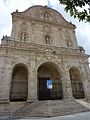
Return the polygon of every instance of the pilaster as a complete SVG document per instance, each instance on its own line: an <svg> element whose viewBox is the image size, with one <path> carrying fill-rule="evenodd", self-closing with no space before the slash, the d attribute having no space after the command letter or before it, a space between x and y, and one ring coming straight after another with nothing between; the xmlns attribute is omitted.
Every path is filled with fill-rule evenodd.
<svg viewBox="0 0 90 120"><path fill-rule="evenodd" d="M35 61L31 61L30 64L30 66L28 78L28 100L26 101L30 102L28 101L33 101L37 100L37 73L35 65Z"/></svg>
<svg viewBox="0 0 90 120"><path fill-rule="evenodd" d="M86 100L90 100L90 89L89 85L90 87L90 82L89 82L87 74L84 72L86 71L82 72L82 76L81 74L82 77L81 77L84 89L85 95Z"/></svg>
<svg viewBox="0 0 90 120"><path fill-rule="evenodd" d="M10 88L11 74L11 67L8 65L10 64L6 65L7 66L2 68L1 79L1 84L0 89L1 87L0 92L0 102L3 103L9 103L9 96Z"/></svg>
<svg viewBox="0 0 90 120"><path fill-rule="evenodd" d="M72 91L70 78L69 73L68 71L63 71L62 82L63 94L63 98L66 99L72 99L73 98Z"/></svg>

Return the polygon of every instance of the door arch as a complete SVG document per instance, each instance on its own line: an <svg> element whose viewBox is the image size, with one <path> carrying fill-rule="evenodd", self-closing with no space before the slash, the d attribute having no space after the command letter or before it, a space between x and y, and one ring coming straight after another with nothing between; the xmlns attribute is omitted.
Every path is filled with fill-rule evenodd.
<svg viewBox="0 0 90 120"><path fill-rule="evenodd" d="M37 71L38 75L37 77L38 79L38 91L37 95L39 100L47 100L62 99L63 97L62 87L61 76L61 72L59 70L61 69L57 68L57 65L53 63L49 62L44 62L46 63L41 64L39 67Z"/></svg>
<svg viewBox="0 0 90 120"><path fill-rule="evenodd" d="M10 92L10 97L9 95L10 101L26 101L27 100L28 92L28 71L26 67L27 66L21 65L23 64L19 64L15 66L13 70L11 83Z"/></svg>
<svg viewBox="0 0 90 120"><path fill-rule="evenodd" d="M70 68L69 72L71 81L72 89L73 97L77 99L80 99L85 98L85 95L82 82L80 75L80 73L78 69L74 67L73 67L71 68Z"/></svg>

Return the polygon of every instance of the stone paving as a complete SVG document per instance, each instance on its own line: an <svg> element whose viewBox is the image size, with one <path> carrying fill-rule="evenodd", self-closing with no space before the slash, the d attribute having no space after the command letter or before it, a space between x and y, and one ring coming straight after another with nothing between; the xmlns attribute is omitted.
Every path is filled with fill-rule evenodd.
<svg viewBox="0 0 90 120"><path fill-rule="evenodd" d="M32 117L33 118L29 118L17 119L11 119L7 117L2 116L4 117L1 118L0 116L0 120L90 120L90 112L81 112L83 113L72 114L74 115L61 116L56 117L44 118L38 118L40 117L36 118Z"/></svg>
<svg viewBox="0 0 90 120"><path fill-rule="evenodd" d="M17 119L20 120L90 120L90 112L83 112L85 113L80 113L72 115L62 116L57 117L45 118L36 118L22 119Z"/></svg>

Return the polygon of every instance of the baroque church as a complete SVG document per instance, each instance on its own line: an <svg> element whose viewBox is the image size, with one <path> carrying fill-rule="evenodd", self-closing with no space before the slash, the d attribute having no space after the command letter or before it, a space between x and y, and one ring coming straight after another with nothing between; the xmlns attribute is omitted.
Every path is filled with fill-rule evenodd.
<svg viewBox="0 0 90 120"><path fill-rule="evenodd" d="M84 49L78 45L75 33L76 26L70 22L66 21L62 15L57 11L53 9L46 6L42 6L36 5L37 6L33 6L22 12L18 12L18 9L17 11L12 13L12 26L11 37L5 36L1 39L0 50L0 101L1 103L19 101L25 101L27 102L32 101L51 100L74 99L90 99L90 85L89 66L88 61L89 55L86 54Z"/></svg>

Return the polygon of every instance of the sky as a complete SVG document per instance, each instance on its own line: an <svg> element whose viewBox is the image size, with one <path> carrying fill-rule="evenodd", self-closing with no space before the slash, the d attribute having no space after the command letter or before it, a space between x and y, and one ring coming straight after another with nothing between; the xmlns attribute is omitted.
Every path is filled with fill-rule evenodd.
<svg viewBox="0 0 90 120"><path fill-rule="evenodd" d="M90 23L80 22L79 23L78 19L74 19L72 16L71 18L68 12L67 14L64 10L64 6L63 6L59 4L59 0L0 0L0 41L3 35L6 36L4 35L10 36L12 27L12 18L11 13L16 11L17 8L19 12L21 12L27 9L31 6L36 5L43 5L43 6L47 5L47 6L52 8L56 10L61 13L66 20L70 22L70 21L74 24L75 24L77 28L76 29L76 35L79 46L82 46L85 50L87 55L88 53L90 56Z"/></svg>

